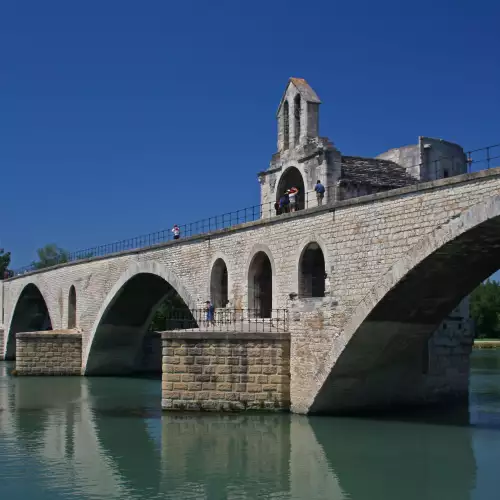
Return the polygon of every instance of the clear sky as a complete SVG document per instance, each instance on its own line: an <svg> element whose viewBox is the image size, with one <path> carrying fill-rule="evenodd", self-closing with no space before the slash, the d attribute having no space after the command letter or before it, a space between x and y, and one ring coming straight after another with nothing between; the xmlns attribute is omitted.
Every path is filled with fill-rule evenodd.
<svg viewBox="0 0 500 500"><path fill-rule="evenodd" d="M344 154L372 156L396 146L414 143L419 135L442 137L472 149L500 142L500 2L492 0L350 1L321 0L313 2L274 0L233 1L120 1L15 0L0 3L0 160L2 180L0 245L13 253L13 268L28 264L36 257L36 249L51 241L71 251L106 243L259 203L257 172L265 169L276 148L275 111L289 76L305 77L322 99L321 134L329 136Z"/></svg>

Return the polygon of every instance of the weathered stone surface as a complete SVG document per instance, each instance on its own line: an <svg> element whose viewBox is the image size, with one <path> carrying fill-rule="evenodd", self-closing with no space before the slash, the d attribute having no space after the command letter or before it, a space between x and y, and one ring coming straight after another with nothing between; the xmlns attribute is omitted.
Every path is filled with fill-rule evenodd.
<svg viewBox="0 0 500 500"><path fill-rule="evenodd" d="M33 332L16 333L16 370L19 375L81 375L82 335L78 331L65 330L63 331Z"/></svg>
<svg viewBox="0 0 500 500"><path fill-rule="evenodd" d="M183 332L164 332L162 335L164 351L173 348L173 343L186 354L195 345L204 350L212 350L216 352L238 352L234 356L222 358L223 362L219 363L219 358L207 358L209 362L200 364L201 372L195 375L189 373L190 366L184 363L185 354L180 356L179 366L184 368L180 375L183 382L177 382L179 375L165 371L162 383L162 409L167 410L227 411L260 410L288 410L290 405L289 336L284 333L253 335L248 339L245 334L238 333L230 334L218 332ZM262 371L262 366L249 363L253 361L262 363L261 351L270 349L277 352L270 365L276 372L278 367L283 371L282 375L269 377L265 375L252 376L246 374L257 367ZM170 357L163 356L163 365L168 367ZM262 348L253 348L257 340ZM196 404L185 403L194 400ZM234 368L238 368L238 373L234 373ZM183 345L177 346L178 341Z"/></svg>

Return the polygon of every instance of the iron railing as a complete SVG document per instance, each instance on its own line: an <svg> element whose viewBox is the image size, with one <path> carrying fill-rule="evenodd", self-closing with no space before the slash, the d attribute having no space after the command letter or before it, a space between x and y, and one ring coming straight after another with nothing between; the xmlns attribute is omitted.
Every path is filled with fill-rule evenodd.
<svg viewBox="0 0 500 500"><path fill-rule="evenodd" d="M245 223L256 221L260 219L280 216L284 213L288 213L290 209L280 210L276 205L276 200L264 204L256 205L189 223L179 226L181 239L184 238L229 228ZM67 254L60 260L51 262L52 265L92 258L151 246L167 242L174 239L172 229L166 229L159 231L99 246L92 247ZM500 163L500 143L488 147L465 152L468 173L491 168ZM427 163L428 179L414 182L422 182L446 176L443 171L457 159L463 163L464 156L442 156L438 159ZM303 193L299 193L297 211L310 208L317 207L318 203L315 190ZM31 272L38 268L32 264L12 271L10 277ZM326 187L323 203L327 204L335 198L333 190L337 190L337 186ZM387 176L370 174L372 179L376 180L380 190L384 190L384 183L388 183ZM421 162L413 167L422 166Z"/></svg>
<svg viewBox="0 0 500 500"><path fill-rule="evenodd" d="M260 333L283 332L288 331L288 309L272 309L265 311L258 309L246 309L216 308L214 312L210 313L205 307L199 309L182 309L171 311L167 316L165 322L167 330L213 331L255 333Z"/></svg>

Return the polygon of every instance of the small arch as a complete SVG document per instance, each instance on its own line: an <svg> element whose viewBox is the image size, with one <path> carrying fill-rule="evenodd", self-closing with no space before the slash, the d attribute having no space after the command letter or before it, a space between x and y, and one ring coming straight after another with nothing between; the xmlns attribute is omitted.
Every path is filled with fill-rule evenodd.
<svg viewBox="0 0 500 500"><path fill-rule="evenodd" d="M305 298L314 297L325 297L325 281L326 275L324 254L319 244L315 242L311 242L303 250L299 263L299 297Z"/></svg>
<svg viewBox="0 0 500 500"><path fill-rule="evenodd" d="M284 150L287 150L289 147L289 105L288 100L285 100L283 108L283 138Z"/></svg>
<svg viewBox="0 0 500 500"><path fill-rule="evenodd" d="M258 251L253 257L249 267L248 276L248 301L249 315L262 318L270 318L272 313L273 301L273 274L271 262L267 254L263 251Z"/></svg>
<svg viewBox="0 0 500 500"><path fill-rule="evenodd" d="M293 187L297 188L298 192L296 196L297 200L297 205L296 209L299 210L306 208L305 186L302 174L298 168L291 166L286 169L282 174L278 183L278 187L276 193L276 202L278 202L285 192Z"/></svg>
<svg viewBox="0 0 500 500"><path fill-rule="evenodd" d="M228 302L228 272L226 264L222 258L218 258L213 265L211 273L210 286L210 297L214 307L218 308L225 307Z"/></svg>
<svg viewBox="0 0 500 500"><path fill-rule="evenodd" d="M76 328L76 291L74 285L72 285L69 292L68 299L68 329Z"/></svg>
<svg viewBox="0 0 500 500"><path fill-rule="evenodd" d="M294 126L294 139L295 145L299 144L301 131L301 99L300 94L297 94L294 100L294 121L295 119Z"/></svg>

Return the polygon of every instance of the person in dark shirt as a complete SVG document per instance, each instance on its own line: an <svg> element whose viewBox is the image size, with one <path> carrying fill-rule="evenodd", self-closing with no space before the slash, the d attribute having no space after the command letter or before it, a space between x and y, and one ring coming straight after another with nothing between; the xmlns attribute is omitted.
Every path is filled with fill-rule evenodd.
<svg viewBox="0 0 500 500"><path fill-rule="evenodd" d="M286 191L280 199L280 208L283 214L288 212L289 204L289 200L288 191Z"/></svg>
<svg viewBox="0 0 500 500"><path fill-rule="evenodd" d="M320 180L317 180L317 184L315 186L314 190L316 193L317 201L317 205L321 207L323 200L325 191L325 187L322 184Z"/></svg>
<svg viewBox="0 0 500 500"><path fill-rule="evenodd" d="M215 308L214 307L212 303L208 300L207 302L206 300L206 320L208 324L215 324L214 317Z"/></svg>
<svg viewBox="0 0 500 500"><path fill-rule="evenodd" d="M281 214L281 212L280 203L278 202L277 201L274 205L274 206L276 213L277 216Z"/></svg>

